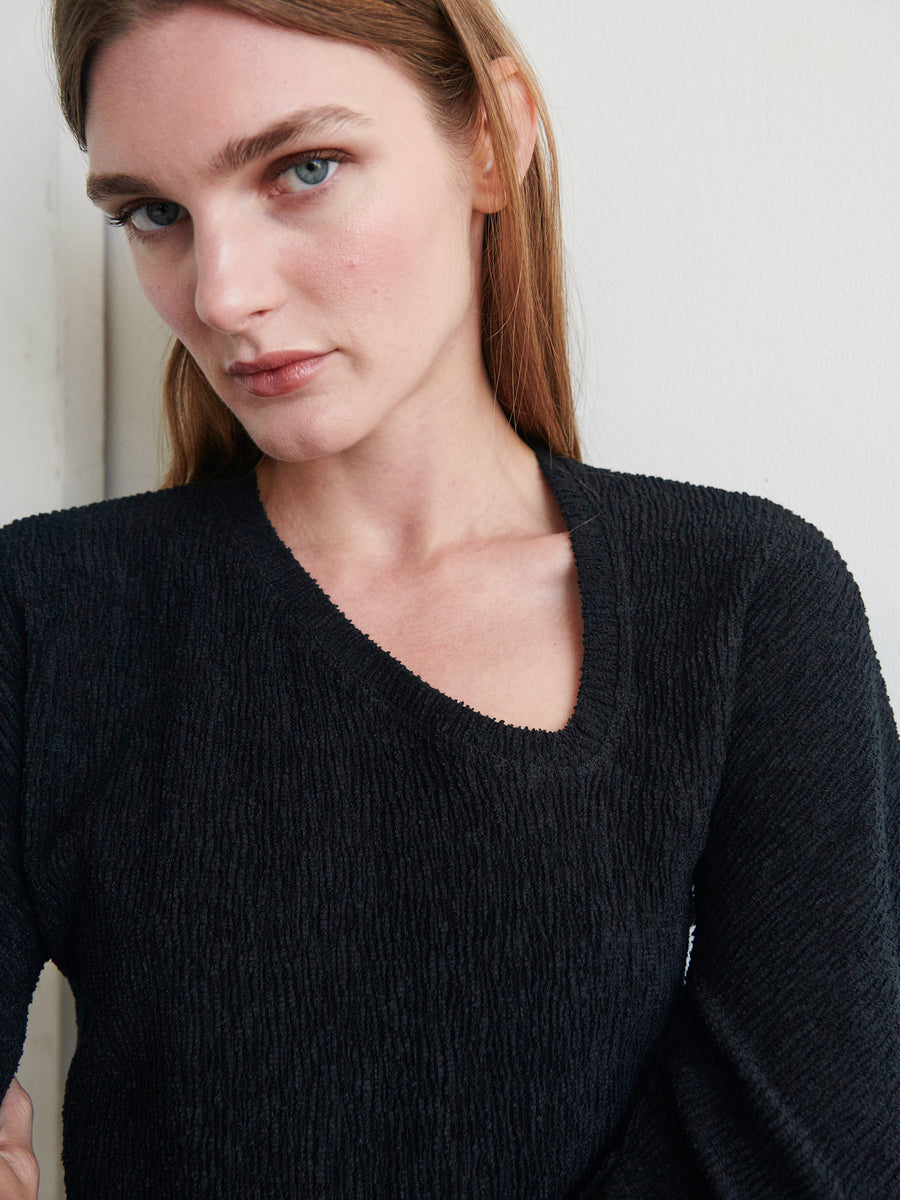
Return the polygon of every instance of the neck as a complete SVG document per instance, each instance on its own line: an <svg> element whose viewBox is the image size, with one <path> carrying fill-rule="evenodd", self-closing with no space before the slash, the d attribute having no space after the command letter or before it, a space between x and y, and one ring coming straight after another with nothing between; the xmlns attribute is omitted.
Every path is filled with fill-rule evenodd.
<svg viewBox="0 0 900 1200"><path fill-rule="evenodd" d="M471 410L457 417L450 427L419 431L415 439L371 438L345 452L299 463L264 461L258 470L260 493L269 516L281 536L299 558L337 557L387 566L422 564L453 546L516 534L555 531L559 517L533 454L512 429L492 395L483 405L473 401Z"/></svg>

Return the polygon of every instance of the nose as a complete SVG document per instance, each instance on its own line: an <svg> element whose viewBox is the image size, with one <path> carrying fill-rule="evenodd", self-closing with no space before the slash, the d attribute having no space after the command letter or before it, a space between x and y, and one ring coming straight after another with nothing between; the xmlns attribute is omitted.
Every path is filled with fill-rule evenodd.
<svg viewBox="0 0 900 1200"><path fill-rule="evenodd" d="M267 246L262 230L251 219L219 215L201 224L194 219L194 250L196 274L195 309L202 322L218 331L233 334L243 331L252 320L279 307L283 300L282 286L272 246Z"/></svg>

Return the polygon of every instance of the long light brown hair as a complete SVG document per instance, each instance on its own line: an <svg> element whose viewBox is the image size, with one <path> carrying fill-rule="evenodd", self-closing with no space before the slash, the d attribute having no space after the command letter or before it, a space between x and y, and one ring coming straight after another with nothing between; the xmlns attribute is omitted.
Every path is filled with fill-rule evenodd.
<svg viewBox="0 0 900 1200"><path fill-rule="evenodd" d="M491 384L512 425L524 436L563 456L580 456L569 372L556 152L543 98L529 65L490 0L207 0L214 7L226 8L302 32L358 43L385 52L422 88L437 126L453 143L471 143L486 120L504 198L502 208L486 217L481 278L482 349ZM261 454L214 391L185 347L176 340L165 375L164 400L172 453L167 486L251 471ZM135 28L197 0L54 0L53 39L63 114L83 150L90 67L97 49ZM516 144L491 62L504 55L514 59L537 108L539 132L535 154L520 186L516 166Z"/></svg>

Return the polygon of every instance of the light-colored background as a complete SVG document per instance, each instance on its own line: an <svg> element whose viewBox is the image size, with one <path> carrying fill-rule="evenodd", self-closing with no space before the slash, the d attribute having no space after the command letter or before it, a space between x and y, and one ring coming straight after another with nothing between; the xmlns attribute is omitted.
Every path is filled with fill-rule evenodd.
<svg viewBox="0 0 900 1200"><path fill-rule="evenodd" d="M802 513L829 533L860 583L894 703L900 702L900 626L896 594L900 578L900 219L900 6L889 0L583 0L506 0L505 7L544 80L560 137L579 353L578 379L588 459L605 465L765 494ZM80 196L83 167L54 116L38 0L6 0L1 90L7 137L1 239L4 467L0 485L0 522L23 514L155 486L159 462L156 397L165 338L135 290L121 235L104 227ZM57 1131L61 1067L71 1035L70 1000L48 974L36 1000L22 1076L37 1098L44 1200L60 1195Z"/></svg>

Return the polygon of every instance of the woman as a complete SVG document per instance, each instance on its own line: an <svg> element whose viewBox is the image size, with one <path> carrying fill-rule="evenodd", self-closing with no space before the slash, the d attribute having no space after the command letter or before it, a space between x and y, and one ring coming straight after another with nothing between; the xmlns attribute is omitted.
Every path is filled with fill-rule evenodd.
<svg viewBox="0 0 900 1200"><path fill-rule="evenodd" d="M80 1039L67 1086L65 1159L69 1197L887 1197L900 1188L898 906L899 746L857 593L831 547L804 523L763 500L593 470L578 463L563 345L552 160L535 83L495 15L481 0L312 4L281 0L202 5L57 1L56 32L64 111L90 156L89 194L129 235L141 285L178 338L166 386L175 461L167 491L18 523L3 535L2 757L4 966L3 1088L18 1063L28 1000L42 962L51 956L73 983ZM6 1196L35 1195L22 1098L10 1091Z"/></svg>

